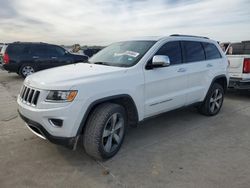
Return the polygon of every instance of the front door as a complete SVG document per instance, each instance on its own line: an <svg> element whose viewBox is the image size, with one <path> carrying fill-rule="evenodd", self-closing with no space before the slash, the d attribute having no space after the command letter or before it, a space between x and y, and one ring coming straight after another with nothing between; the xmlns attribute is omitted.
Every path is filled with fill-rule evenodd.
<svg viewBox="0 0 250 188"><path fill-rule="evenodd" d="M184 106L186 102L187 88L187 64L182 64L182 56L181 45L179 41L172 41L166 43L159 49L155 55L167 55L170 60L170 66L166 67L161 67L145 70L145 117L147 117L178 108ZM149 65L152 63L151 61L147 64Z"/></svg>

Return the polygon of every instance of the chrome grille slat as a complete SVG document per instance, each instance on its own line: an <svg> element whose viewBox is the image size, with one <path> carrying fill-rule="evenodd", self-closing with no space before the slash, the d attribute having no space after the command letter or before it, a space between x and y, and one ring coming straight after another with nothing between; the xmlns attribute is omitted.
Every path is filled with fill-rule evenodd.
<svg viewBox="0 0 250 188"><path fill-rule="evenodd" d="M22 94L21 96L22 100L24 96L27 89L24 85L24 89Z"/></svg>
<svg viewBox="0 0 250 188"><path fill-rule="evenodd" d="M24 99L27 103L27 99L30 91L30 88L27 88L27 91L25 95Z"/></svg>
<svg viewBox="0 0 250 188"><path fill-rule="evenodd" d="M25 88L25 86L22 86L20 93L20 96L22 96Z"/></svg>
<svg viewBox="0 0 250 188"><path fill-rule="evenodd" d="M22 90L21 88L20 97L22 102L28 104L26 105L36 106L37 104L38 99L40 94L40 91L32 88L26 87L28 86L23 86Z"/></svg>
<svg viewBox="0 0 250 188"><path fill-rule="evenodd" d="M26 99L29 89L27 86L24 94L23 100L26 101Z"/></svg>
<svg viewBox="0 0 250 188"><path fill-rule="evenodd" d="M30 91L27 99L28 103L31 103L31 99L34 91L32 88Z"/></svg>
<svg viewBox="0 0 250 188"><path fill-rule="evenodd" d="M34 104L34 101L36 94L37 91L34 90L33 97L32 95L31 102L29 103Z"/></svg>

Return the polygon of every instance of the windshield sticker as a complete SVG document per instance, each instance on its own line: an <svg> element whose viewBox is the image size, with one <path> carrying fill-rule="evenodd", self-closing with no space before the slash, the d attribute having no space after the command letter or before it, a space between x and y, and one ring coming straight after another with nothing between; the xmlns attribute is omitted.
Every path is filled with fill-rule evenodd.
<svg viewBox="0 0 250 188"><path fill-rule="evenodd" d="M138 52L130 51L126 51L122 53L114 53L114 56L124 56L125 55L136 58L138 55L139 57L139 53Z"/></svg>

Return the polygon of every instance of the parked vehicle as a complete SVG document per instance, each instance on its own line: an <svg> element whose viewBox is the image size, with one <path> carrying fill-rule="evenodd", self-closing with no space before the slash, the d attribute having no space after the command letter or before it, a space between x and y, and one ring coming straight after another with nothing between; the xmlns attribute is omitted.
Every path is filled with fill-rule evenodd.
<svg viewBox="0 0 250 188"><path fill-rule="evenodd" d="M84 50L84 54L88 56L89 58L93 56L93 55L97 53L102 49L100 48L89 48Z"/></svg>
<svg viewBox="0 0 250 188"><path fill-rule="evenodd" d="M0 46L0 64L3 63L3 53L5 49L7 44L5 44L1 43Z"/></svg>
<svg viewBox="0 0 250 188"><path fill-rule="evenodd" d="M44 71L37 73L26 78L17 100L20 115L31 131L37 135L54 143L64 145L71 148L75 148L79 137L83 135L82 145L90 156L100 159L106 159L115 155L120 148L128 125L133 126L147 118L175 109L191 105L196 105L201 113L210 116L216 115L220 111L228 84L228 60L216 41L207 38L181 35L172 35L164 38L151 38L115 43L105 48L90 59L89 63L70 65Z"/></svg>
<svg viewBox="0 0 250 188"><path fill-rule="evenodd" d="M250 88L250 41L244 41L240 43L221 43L224 48L227 55L228 59L230 62L229 74L230 78L229 84L229 88L240 89L244 89L249 90Z"/></svg>
<svg viewBox="0 0 250 188"><path fill-rule="evenodd" d="M2 43L0 43L0 53L2 49L2 47L5 45Z"/></svg>
<svg viewBox="0 0 250 188"><path fill-rule="evenodd" d="M42 43L33 43L15 42L7 45L3 52L3 62L0 66L4 69L10 72L15 72L24 77L28 76L35 72L45 69L65 65L81 62L87 61L88 57L83 55L75 55L70 53L63 48L59 46L50 44Z"/></svg>

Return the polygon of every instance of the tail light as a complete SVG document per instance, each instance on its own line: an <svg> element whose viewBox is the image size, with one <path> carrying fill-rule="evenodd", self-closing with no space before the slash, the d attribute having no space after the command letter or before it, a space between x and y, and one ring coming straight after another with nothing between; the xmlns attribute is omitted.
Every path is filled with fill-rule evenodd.
<svg viewBox="0 0 250 188"><path fill-rule="evenodd" d="M246 58L244 59L243 68L243 73L250 73L250 58Z"/></svg>
<svg viewBox="0 0 250 188"><path fill-rule="evenodd" d="M10 60L9 57L10 56L6 53L4 53L3 58L3 62L6 64L8 64Z"/></svg>

